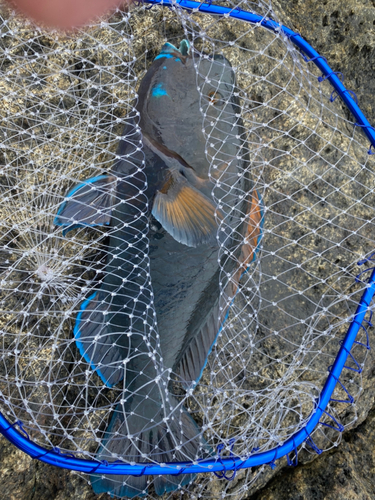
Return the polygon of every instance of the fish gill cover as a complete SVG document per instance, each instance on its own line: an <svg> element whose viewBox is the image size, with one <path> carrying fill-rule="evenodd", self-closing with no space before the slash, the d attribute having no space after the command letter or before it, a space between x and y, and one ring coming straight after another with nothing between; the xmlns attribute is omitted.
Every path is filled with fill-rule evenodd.
<svg viewBox="0 0 375 500"><path fill-rule="evenodd" d="M366 283L360 278L357 262L374 251L374 165L365 136L341 101L334 98L329 84L280 31L273 32L238 20L178 9L139 5L67 37L34 27L2 8L0 133L1 315L0 391L2 412L11 423L19 422L35 444L80 458L134 464L198 463L205 472L204 459L247 458L255 453L274 449L303 428L318 406L321 391ZM93 491L123 497L172 495L196 498L243 497L251 484L265 469L239 470L230 483L219 482L214 474L144 475L129 476L90 474ZM324 417L299 452L300 459L339 443L341 428L356 420L356 406L347 406L361 391L361 372L368 345L368 329L362 328ZM265 2L222 3L275 18Z"/></svg>

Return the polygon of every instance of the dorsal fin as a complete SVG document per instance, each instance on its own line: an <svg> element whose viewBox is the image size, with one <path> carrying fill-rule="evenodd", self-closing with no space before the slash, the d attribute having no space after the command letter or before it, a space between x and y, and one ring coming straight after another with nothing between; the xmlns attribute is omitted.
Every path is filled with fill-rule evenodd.
<svg viewBox="0 0 375 500"><path fill-rule="evenodd" d="M111 175L102 175L86 180L72 189L66 196L64 201L61 205L54 220L54 224L65 227L65 233L76 227L85 226L93 227L96 226L109 225L112 212L112 208L115 202L117 177Z"/></svg>

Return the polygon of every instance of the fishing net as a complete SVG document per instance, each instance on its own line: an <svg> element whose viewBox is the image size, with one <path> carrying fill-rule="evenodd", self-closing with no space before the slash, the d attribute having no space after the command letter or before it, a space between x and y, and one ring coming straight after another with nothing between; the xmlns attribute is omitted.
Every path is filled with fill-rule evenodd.
<svg viewBox="0 0 375 500"><path fill-rule="evenodd" d="M330 84L338 76L325 74L314 64L324 58L307 56L279 25L268 3L259 0L202 5L134 5L69 36L39 29L3 7L1 11L0 208L1 234L1 327L0 384L2 429L15 442L25 435L22 447L32 455L89 474L95 493L108 492L116 496L182 496L197 498L242 497L261 472L284 454L277 451L290 442L288 461L338 445L342 430L356 420L355 398L361 393L361 373L370 342L372 285L368 281L374 242L374 162L369 150L370 127L352 115L355 96L348 91L339 92L350 104L349 108ZM175 64L190 68L189 78L175 85L173 99L162 76L152 91L157 103L154 120L141 114L152 95L141 90L147 70L157 63L168 71ZM348 347L342 342L351 324L359 332ZM258 15L254 23L237 18L242 10ZM327 375L335 388L325 404ZM214 5L225 8L220 16L209 14ZM338 374L335 359L340 351L342 364ZM234 480L219 483L216 475ZM354 316L361 302L361 316Z"/></svg>

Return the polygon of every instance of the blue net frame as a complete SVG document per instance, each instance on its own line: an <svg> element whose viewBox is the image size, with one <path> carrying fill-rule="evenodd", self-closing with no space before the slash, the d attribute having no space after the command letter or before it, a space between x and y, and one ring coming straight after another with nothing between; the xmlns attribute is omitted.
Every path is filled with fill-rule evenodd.
<svg viewBox="0 0 375 500"><path fill-rule="evenodd" d="M224 445L218 447L216 457L195 463L187 462L177 462L160 465L139 463L132 465L119 461L112 462L78 459L73 454L63 453L57 448L49 450L32 442L24 429L21 420L11 424L0 412L0 432L12 443L31 457L52 465L89 474L134 475L132 476L213 472L219 477L232 480L237 470L268 464L274 469L276 460L286 456L288 465L296 466L298 462L298 447L305 442L317 453L322 453L311 439L311 434L318 424L331 427L339 432L343 432L343 426L326 412L329 402L353 403L353 399L339 379L343 369L353 370L359 373L363 370L350 353L354 344L359 344L370 350L368 335L364 323L371 327L370 320L365 320L375 293L375 253L358 263L358 265L369 264L369 267L357 275L357 280L365 283L366 287L351 321L334 363L328 370L328 375L315 408L304 428L295 434L282 444L266 452L258 453L256 448L246 460L232 456L221 457ZM322 73L319 81L328 80L333 88L330 100L333 101L339 96L356 119L355 126L361 127L370 142L368 154L375 154L375 131L359 108L356 97L353 91L346 89L339 77L340 73L332 70L327 63L325 58L317 53L299 34L273 20L250 12L207 3L202 3L189 0L143 0L146 4L180 8L189 11L197 11L215 16L224 16L250 23L284 35L300 50L305 61L314 63ZM338 383L347 394L347 400L332 399L333 392ZM356 341L357 335L362 327L368 339L366 344ZM333 423L319 422L325 414L331 417ZM349 357L356 368L345 366ZM364 281L363 274L372 271L368 279ZM291 459L290 454L295 454Z"/></svg>

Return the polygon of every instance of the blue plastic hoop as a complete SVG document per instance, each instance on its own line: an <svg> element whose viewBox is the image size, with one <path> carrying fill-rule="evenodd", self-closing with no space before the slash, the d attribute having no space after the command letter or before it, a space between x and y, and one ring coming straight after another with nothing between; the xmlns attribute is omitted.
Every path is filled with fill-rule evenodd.
<svg viewBox="0 0 375 500"><path fill-rule="evenodd" d="M8 440L30 456L52 465L89 474L134 475L150 475L213 472L222 472L247 468L267 464L273 464L278 459L293 452L305 441L315 448L310 436L318 424L326 409L338 380L347 360L375 293L375 267L368 282L333 365L330 370L315 410L305 426L282 444L266 452L257 453L255 449L253 454L245 460L234 457L204 460L195 463L187 462L175 462L161 465L141 463L133 465L120 462L102 462L91 460L79 459L70 454L65 454L56 449L49 450L32 442L24 430L20 421L12 424L0 413L0 431ZM313 62L321 71L325 78L329 81L356 119L357 125L361 127L375 150L375 132L361 111L351 94L345 87L335 72L330 68L325 59L316 52L299 34L272 20L247 11L215 5L210 3L201 3L189 0L143 0L152 5L162 5L170 7L178 7L192 11L199 11L207 14L230 17L261 26L271 31L282 33L291 40L293 44L299 48L308 62ZM16 429L17 424L25 436Z"/></svg>

